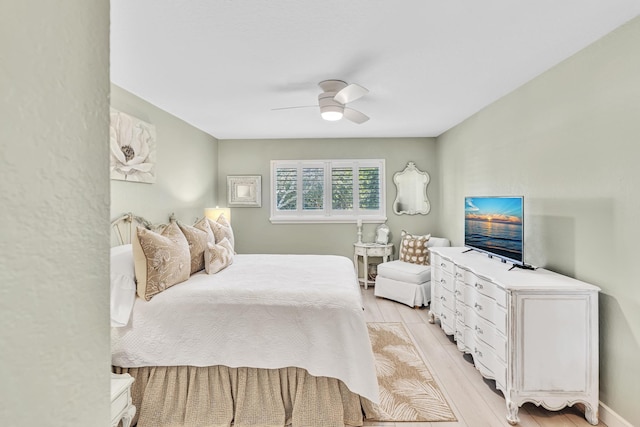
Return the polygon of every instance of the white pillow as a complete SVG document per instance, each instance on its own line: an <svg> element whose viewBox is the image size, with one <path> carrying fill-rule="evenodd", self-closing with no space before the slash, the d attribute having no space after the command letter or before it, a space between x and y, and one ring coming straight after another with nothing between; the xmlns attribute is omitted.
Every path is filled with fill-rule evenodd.
<svg viewBox="0 0 640 427"><path fill-rule="evenodd" d="M135 299L136 292L135 273L132 246L131 244L111 247L110 268L110 313L112 327L122 327L127 325L131 314Z"/></svg>
<svg viewBox="0 0 640 427"><path fill-rule="evenodd" d="M205 269L208 274L214 274L224 269L233 263L233 259L234 253L233 248L229 240L225 236L220 242L216 244L209 242L207 244L207 248L205 251Z"/></svg>

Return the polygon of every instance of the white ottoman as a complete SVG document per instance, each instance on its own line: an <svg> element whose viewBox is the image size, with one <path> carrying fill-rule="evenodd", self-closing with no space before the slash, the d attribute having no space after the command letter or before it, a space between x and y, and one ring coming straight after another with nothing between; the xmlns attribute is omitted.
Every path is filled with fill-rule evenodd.
<svg viewBox="0 0 640 427"><path fill-rule="evenodd" d="M375 286L374 295L396 301L412 307L426 306L430 303L431 267L397 260L389 262L382 263L377 266L377 275L375 281ZM448 239L432 237L427 244L428 247L437 246L449 246Z"/></svg>

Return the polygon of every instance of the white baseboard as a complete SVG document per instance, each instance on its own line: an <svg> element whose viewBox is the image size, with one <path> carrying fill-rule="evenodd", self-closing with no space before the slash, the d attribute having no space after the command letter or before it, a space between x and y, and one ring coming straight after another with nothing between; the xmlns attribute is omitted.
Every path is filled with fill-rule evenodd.
<svg viewBox="0 0 640 427"><path fill-rule="evenodd" d="M631 423L630 423L624 419L610 408L601 402L599 402L599 420L604 423L608 427L633 427Z"/></svg>

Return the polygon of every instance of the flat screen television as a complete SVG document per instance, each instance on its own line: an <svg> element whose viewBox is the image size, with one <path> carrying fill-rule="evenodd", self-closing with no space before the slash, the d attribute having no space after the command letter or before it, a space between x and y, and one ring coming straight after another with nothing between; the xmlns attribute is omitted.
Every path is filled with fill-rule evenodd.
<svg viewBox="0 0 640 427"><path fill-rule="evenodd" d="M524 266L523 225L523 196L505 197L484 197L465 197L465 246L471 249L479 251L499 258L505 262L509 261L519 266Z"/></svg>

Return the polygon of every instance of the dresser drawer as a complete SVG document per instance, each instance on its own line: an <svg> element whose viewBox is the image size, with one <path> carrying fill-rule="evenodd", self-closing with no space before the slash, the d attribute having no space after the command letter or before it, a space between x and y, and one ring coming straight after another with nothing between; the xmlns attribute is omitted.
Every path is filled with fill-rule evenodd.
<svg viewBox="0 0 640 427"><path fill-rule="evenodd" d="M473 346L472 356L477 369L481 372L483 376L494 378L493 365L495 360L495 356L492 352L488 346L482 344L482 342L476 341Z"/></svg>
<svg viewBox="0 0 640 427"><path fill-rule="evenodd" d="M494 348L496 355L500 360L501 362L506 363L507 357L506 359L507 353L507 341L505 336L497 332L494 339Z"/></svg>
<svg viewBox="0 0 640 427"><path fill-rule="evenodd" d="M448 290L452 293L454 292L455 288L455 283L454 279L452 275L446 272L442 272L442 273L438 279L438 281L442 287Z"/></svg>
<svg viewBox="0 0 640 427"><path fill-rule="evenodd" d="M494 342L496 333L495 326L486 320L480 317L475 319L475 323L473 326L473 330L476 337L481 340L486 344L493 348L495 348Z"/></svg>
<svg viewBox="0 0 640 427"><path fill-rule="evenodd" d="M129 391L128 389L124 391L112 401L111 408L111 417L113 421L129 406Z"/></svg>
<svg viewBox="0 0 640 427"><path fill-rule="evenodd" d="M497 305L495 301L491 299L484 295L477 293L474 300L472 307L477 315L493 323L495 315L495 311L497 310Z"/></svg>
<svg viewBox="0 0 640 427"><path fill-rule="evenodd" d="M456 324L454 312L448 308L444 306L442 306L440 311L438 315L441 321L441 326L444 332L448 335L455 335L456 328Z"/></svg>
<svg viewBox="0 0 640 427"><path fill-rule="evenodd" d="M436 266L444 272L446 272L452 276L454 275L454 264L450 261L439 256L436 256L432 265Z"/></svg>
<svg viewBox="0 0 640 427"><path fill-rule="evenodd" d="M502 308L503 307L498 306L494 312L493 323L495 324L496 330L500 332L502 335L506 335L507 325L507 318L506 309Z"/></svg>
<svg viewBox="0 0 640 427"><path fill-rule="evenodd" d="M440 291L440 297L441 306L447 308L453 315L455 312L455 306L456 308L454 293L448 289L443 287Z"/></svg>
<svg viewBox="0 0 640 427"><path fill-rule="evenodd" d="M469 328L457 322L456 327L455 339L457 346L460 351L466 352L470 352L470 345L474 342Z"/></svg>

